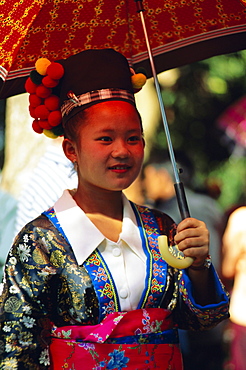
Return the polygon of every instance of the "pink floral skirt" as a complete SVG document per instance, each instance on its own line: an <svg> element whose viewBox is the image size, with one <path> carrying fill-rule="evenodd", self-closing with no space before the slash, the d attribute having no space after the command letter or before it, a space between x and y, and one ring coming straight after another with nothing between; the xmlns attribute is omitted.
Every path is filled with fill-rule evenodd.
<svg viewBox="0 0 246 370"><path fill-rule="evenodd" d="M166 370L183 370L182 360L177 338L173 329L173 325L169 310L158 309L141 309L128 312L116 312L109 315L98 325L90 326L70 326L54 328L53 333L52 342L50 346L51 370L62 370L60 369L77 370L81 369L90 370L107 370L115 369L120 370L125 368L135 370L161 369Z"/></svg>

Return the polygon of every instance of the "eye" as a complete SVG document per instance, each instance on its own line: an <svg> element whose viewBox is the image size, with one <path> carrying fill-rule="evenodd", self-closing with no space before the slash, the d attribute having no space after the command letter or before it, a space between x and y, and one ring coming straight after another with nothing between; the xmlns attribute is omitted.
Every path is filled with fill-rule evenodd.
<svg viewBox="0 0 246 370"><path fill-rule="evenodd" d="M141 139L142 138L137 135L132 135L134 136L130 136L128 139L128 141L132 143L139 142Z"/></svg>
<svg viewBox="0 0 246 370"><path fill-rule="evenodd" d="M101 137L100 137L96 140L98 141L107 142L108 143L112 142L112 138L108 136L103 136Z"/></svg>

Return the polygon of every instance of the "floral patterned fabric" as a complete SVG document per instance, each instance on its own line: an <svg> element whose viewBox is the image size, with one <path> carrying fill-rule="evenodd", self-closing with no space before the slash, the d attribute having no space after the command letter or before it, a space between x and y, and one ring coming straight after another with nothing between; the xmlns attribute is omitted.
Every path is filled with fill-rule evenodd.
<svg viewBox="0 0 246 370"><path fill-rule="evenodd" d="M82 266L78 265L72 249L63 231L58 225L54 209L50 210L27 225L17 237L7 259L3 288L0 300L0 369L27 369L36 370L51 369L49 351L51 340L51 333L54 328L99 325L108 315L120 312L119 300L112 278L102 257L97 249ZM212 271L217 290L218 303L207 306L199 306L193 298L191 283L186 272L170 268L162 259L159 253L157 239L160 232L160 221L149 208L132 205L137 218L147 260L145 288L138 306L138 310L162 308L171 312L173 320L178 327L186 329L204 329L212 327L222 320L228 317L228 297L212 267ZM122 343L108 343L104 345L116 345L105 352L105 368L113 368L114 361L122 360L122 367L127 365L129 361L124 358L130 355L125 353L128 340ZM175 226L168 216L162 214L162 230L172 244L175 231ZM148 344L153 345L157 356L158 346L165 345L165 340L160 344L155 344L155 334ZM95 283L99 275L91 272L97 269L105 279L101 281L101 288ZM150 349L143 347L140 352L146 350L149 354Z"/></svg>
<svg viewBox="0 0 246 370"><path fill-rule="evenodd" d="M52 329L52 342L50 348L52 370L56 370L64 368L78 368L82 360L88 369L121 369L126 367L133 370L158 368L167 369L182 369L182 361L181 354L179 350L177 330L173 330L173 324L170 311L157 308L152 308L120 313L116 312L108 315L100 324L92 326L71 326L56 328Z"/></svg>
<svg viewBox="0 0 246 370"><path fill-rule="evenodd" d="M69 369L81 369L81 363L86 364L86 369L96 370L117 369L119 370L125 368L135 370L148 370L152 369L173 370L179 370L183 369L182 364L182 360L178 346L171 344L135 344L131 345L127 344L117 344L77 343L66 341L61 343L57 340L58 343L54 343L53 353L55 362L53 367L51 365L52 370Z"/></svg>

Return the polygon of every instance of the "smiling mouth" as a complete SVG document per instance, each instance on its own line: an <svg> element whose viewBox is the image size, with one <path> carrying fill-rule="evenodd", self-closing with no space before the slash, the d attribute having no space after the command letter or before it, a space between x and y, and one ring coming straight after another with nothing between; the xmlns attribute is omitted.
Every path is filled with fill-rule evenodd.
<svg viewBox="0 0 246 370"><path fill-rule="evenodd" d="M126 171L130 169L131 167L128 165L117 165L109 167L110 170L117 171Z"/></svg>

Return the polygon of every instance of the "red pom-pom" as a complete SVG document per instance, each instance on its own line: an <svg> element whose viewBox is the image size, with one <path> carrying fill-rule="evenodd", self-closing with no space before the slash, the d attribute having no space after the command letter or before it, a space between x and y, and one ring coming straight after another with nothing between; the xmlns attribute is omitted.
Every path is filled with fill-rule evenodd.
<svg viewBox="0 0 246 370"><path fill-rule="evenodd" d="M64 73L64 69L62 65L61 64L56 62L52 62L47 68L47 75L51 78L55 80L58 80L63 77Z"/></svg>
<svg viewBox="0 0 246 370"><path fill-rule="evenodd" d="M57 110L58 111L54 111L49 114L48 121L50 125L54 127L58 125L62 122L62 116L61 112Z"/></svg>
<svg viewBox="0 0 246 370"><path fill-rule="evenodd" d="M32 81L30 77L29 76L25 83L25 88L28 93L31 94L35 93L36 89L38 85L37 85L34 83Z"/></svg>
<svg viewBox="0 0 246 370"><path fill-rule="evenodd" d="M53 127L49 124L48 120L39 120L39 125L44 129L49 130Z"/></svg>
<svg viewBox="0 0 246 370"><path fill-rule="evenodd" d="M36 107L42 104L42 99L35 94L30 94L29 96L29 100L30 106L35 108Z"/></svg>
<svg viewBox="0 0 246 370"><path fill-rule="evenodd" d="M37 118L38 118L35 112L35 109L37 108L29 106L29 112L31 117L36 119Z"/></svg>
<svg viewBox="0 0 246 370"><path fill-rule="evenodd" d="M46 98L51 95L51 92L52 90L42 85L39 85L36 90L36 95L42 98Z"/></svg>
<svg viewBox="0 0 246 370"><path fill-rule="evenodd" d="M55 95L51 95L51 96L45 99L44 103L47 108L51 111L54 111L59 109L59 97Z"/></svg>
<svg viewBox="0 0 246 370"><path fill-rule="evenodd" d="M36 117L37 117L43 120L47 119L50 113L48 109L47 109L45 105L41 105L35 108L35 113Z"/></svg>
<svg viewBox="0 0 246 370"><path fill-rule="evenodd" d="M51 76L46 75L48 76L45 76L42 80L43 85L49 88L53 88L58 85L59 81L60 80L56 80L49 77Z"/></svg>
<svg viewBox="0 0 246 370"><path fill-rule="evenodd" d="M40 127L39 122L37 119L35 119L32 124L32 127L35 132L39 134L41 134L43 131L44 130Z"/></svg>

